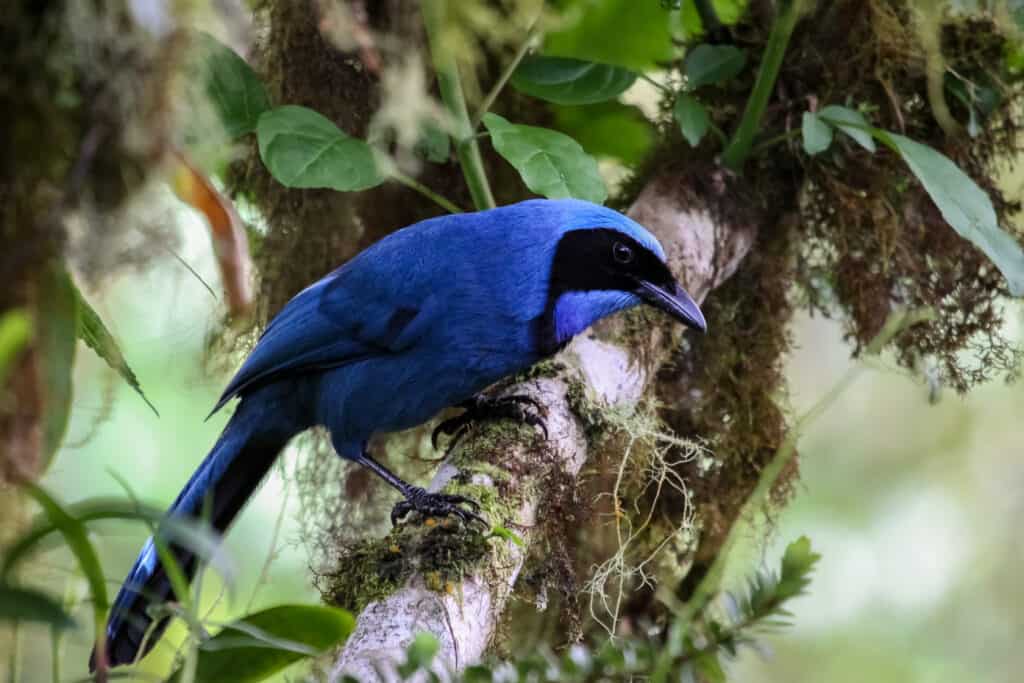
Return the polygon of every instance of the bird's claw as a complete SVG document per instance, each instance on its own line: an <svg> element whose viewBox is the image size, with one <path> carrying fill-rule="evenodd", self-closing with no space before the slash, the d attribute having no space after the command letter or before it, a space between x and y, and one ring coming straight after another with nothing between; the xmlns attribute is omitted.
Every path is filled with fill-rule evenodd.
<svg viewBox="0 0 1024 683"><path fill-rule="evenodd" d="M489 397L477 396L459 405L465 410L462 414L442 421L434 430L431 437L433 447L437 450L438 438L442 434L452 437L447 450L450 451L465 434L473 423L489 419L509 419L521 421L533 427L540 427L546 441L549 435L543 418L548 413L543 405L530 396L516 394L493 398Z"/></svg>
<svg viewBox="0 0 1024 683"><path fill-rule="evenodd" d="M437 493L430 493L419 487L411 487L406 494L406 499L396 504L391 513L391 522L394 527L410 512L417 512L424 517L438 517L455 516L468 525L471 521L476 521L489 528L488 522L478 514L480 506L476 501L461 495ZM467 505L470 509L465 509L460 505Z"/></svg>

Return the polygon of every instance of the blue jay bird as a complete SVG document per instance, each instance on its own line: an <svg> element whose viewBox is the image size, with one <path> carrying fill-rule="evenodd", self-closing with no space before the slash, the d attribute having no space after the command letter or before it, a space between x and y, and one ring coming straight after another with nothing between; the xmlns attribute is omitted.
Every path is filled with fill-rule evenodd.
<svg viewBox="0 0 1024 683"><path fill-rule="evenodd" d="M369 456L365 445L372 434L405 429L424 422L447 407L470 401L488 386L551 355L597 320L641 303L650 304L683 323L703 331L707 325L697 305L673 279L660 244L647 230L619 212L579 200L531 200L491 210L429 219L389 235L295 296L274 318L217 403L214 413L235 397L239 404L218 440L167 512L171 516L207 516L215 529L225 531L291 437L315 425L326 426L337 454L372 470L404 496L391 515L393 523L409 511L476 519L474 502L462 497L429 492L405 482ZM153 628L146 608L175 598L151 538L141 551L115 601L106 630L109 664L130 663L150 649L162 633L166 617ZM197 557L183 547L167 544L190 579L196 571Z"/></svg>

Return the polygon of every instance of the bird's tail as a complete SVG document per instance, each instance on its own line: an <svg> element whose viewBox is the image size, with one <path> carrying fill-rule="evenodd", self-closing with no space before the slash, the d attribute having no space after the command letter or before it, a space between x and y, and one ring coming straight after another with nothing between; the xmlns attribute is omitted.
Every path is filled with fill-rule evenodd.
<svg viewBox="0 0 1024 683"><path fill-rule="evenodd" d="M293 425L284 426L281 414L267 409L265 402L247 401L243 399L215 445L168 510L168 516L206 518L217 531L224 532L256 488L290 438L300 430ZM165 603L176 599L164 568L159 560L151 537L145 544L114 601L106 628L106 652L109 666L132 663L151 649L167 625L169 617L158 618L156 625L146 611L150 605ZM197 570L197 559L191 551L169 541L167 546L190 581ZM90 657L90 671L96 670L96 650Z"/></svg>

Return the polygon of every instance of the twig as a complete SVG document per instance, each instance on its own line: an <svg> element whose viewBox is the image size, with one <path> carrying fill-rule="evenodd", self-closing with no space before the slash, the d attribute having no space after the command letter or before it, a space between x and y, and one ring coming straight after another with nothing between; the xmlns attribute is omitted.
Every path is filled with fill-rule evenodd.
<svg viewBox="0 0 1024 683"><path fill-rule="evenodd" d="M280 510L272 533L270 545L268 552L249 600L245 608L245 614L249 614L255 602L259 590L266 582L271 564L276 555L276 548L288 503L291 490L286 484L283 499L280 506Z"/></svg>
<svg viewBox="0 0 1024 683"><path fill-rule="evenodd" d="M182 256L165 244L162 244L163 248L169 253L196 278L210 294L216 302L219 298L213 289L205 280Z"/></svg>
<svg viewBox="0 0 1024 683"><path fill-rule="evenodd" d="M494 102L502 91L514 72L530 49L536 34L536 28L539 17L531 23L526 36L513 58L503 71L498 79L484 98L471 122L471 130L475 132L478 128L483 117L490 109Z"/></svg>
<svg viewBox="0 0 1024 683"><path fill-rule="evenodd" d="M394 180L426 197L446 210L450 213L463 213L462 209L446 198L420 183L413 178L404 174L396 169L390 171L391 176Z"/></svg>

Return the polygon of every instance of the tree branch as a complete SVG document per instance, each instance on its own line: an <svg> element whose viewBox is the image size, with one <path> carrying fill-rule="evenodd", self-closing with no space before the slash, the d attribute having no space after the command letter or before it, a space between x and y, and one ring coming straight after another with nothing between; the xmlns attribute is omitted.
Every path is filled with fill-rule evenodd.
<svg viewBox="0 0 1024 683"><path fill-rule="evenodd" d="M580 389L601 409L630 409L652 388L657 370L680 344L680 327L664 322L631 334L621 316L605 322L592 334L579 337L560 355L557 369L502 391L531 396L546 407L547 441L527 428L493 424L478 429L460 445L437 474L430 488L467 492L482 500L491 521L513 528L523 538L523 548L508 540L491 541L492 552L464 573L460 584L438 587L431 577L417 572L391 595L368 604L359 616L357 628L332 666L332 681L350 675L363 682L399 680L394 670L417 631L431 632L442 645L434 666L439 671L463 668L484 656L531 547L542 547L546 515L564 515L572 506L565 498L576 489L571 483L590 456L585 426L576 411ZM666 249L672 267L699 301L733 273L751 247L758 229L749 212L724 213L717 208L734 195L730 186L734 181L730 173L717 169L702 174L699 192L692 185L693 177L673 172L655 176L628 212L657 235Z"/></svg>

